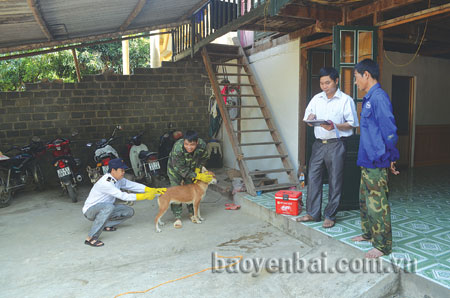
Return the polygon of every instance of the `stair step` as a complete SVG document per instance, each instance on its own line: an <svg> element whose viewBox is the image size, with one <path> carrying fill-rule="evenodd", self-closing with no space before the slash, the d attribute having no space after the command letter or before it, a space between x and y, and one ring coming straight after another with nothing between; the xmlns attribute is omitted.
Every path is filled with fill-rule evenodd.
<svg viewBox="0 0 450 298"><path fill-rule="evenodd" d="M236 130L233 132L238 133L242 133L257 132L271 132L275 130L271 129L255 129L253 130Z"/></svg>
<svg viewBox="0 0 450 298"><path fill-rule="evenodd" d="M262 108L265 106L253 105L248 105L244 106L240 105L235 105L233 106L227 106L225 107L229 109L234 108Z"/></svg>
<svg viewBox="0 0 450 298"><path fill-rule="evenodd" d="M287 155L265 155L263 156L258 156L244 157L241 159L246 160L253 160L264 159L281 158L285 158L289 156Z"/></svg>
<svg viewBox="0 0 450 298"><path fill-rule="evenodd" d="M216 73L216 76L221 76L219 77L226 76L251 76L250 74L242 73Z"/></svg>
<svg viewBox="0 0 450 298"><path fill-rule="evenodd" d="M288 172L293 171L293 169L291 168L282 168L278 169L262 170L257 171L253 171L249 172L249 175L255 176L256 175L266 174L271 173Z"/></svg>
<svg viewBox="0 0 450 298"><path fill-rule="evenodd" d="M270 145L274 144L277 145L282 143L280 142L259 142L257 143L242 143L238 145L241 146L251 146L266 145Z"/></svg>
<svg viewBox="0 0 450 298"><path fill-rule="evenodd" d="M209 52L208 54L211 56L215 56L231 58L237 58L235 59L240 58L244 56L237 54L217 53L219 52L217 52Z"/></svg>
<svg viewBox="0 0 450 298"><path fill-rule="evenodd" d="M245 64L235 63L229 63L217 62L213 62L211 63L215 65L230 66L245 66Z"/></svg>
<svg viewBox="0 0 450 298"><path fill-rule="evenodd" d="M228 94L222 94L222 96L227 96L242 97L259 97L258 95L250 94L232 94L226 93Z"/></svg>
<svg viewBox="0 0 450 298"><path fill-rule="evenodd" d="M238 86L236 87L245 86L255 86L255 84L246 84L248 83L242 84L232 83L233 86ZM231 85L228 83L220 83L219 81L219 85L223 86L227 85Z"/></svg>
<svg viewBox="0 0 450 298"><path fill-rule="evenodd" d="M255 120L268 119L270 118L260 117L239 117L237 118L230 118L230 120Z"/></svg>
<svg viewBox="0 0 450 298"><path fill-rule="evenodd" d="M278 190L281 189L287 189L291 187L295 187L299 184L289 183L282 183L284 184L279 184L265 185L257 187L255 187L255 190L258 191Z"/></svg>

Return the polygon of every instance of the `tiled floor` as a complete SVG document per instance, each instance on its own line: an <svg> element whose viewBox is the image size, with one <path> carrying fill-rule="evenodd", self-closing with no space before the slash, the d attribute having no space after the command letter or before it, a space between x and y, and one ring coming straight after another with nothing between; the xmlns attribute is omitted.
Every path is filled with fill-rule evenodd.
<svg viewBox="0 0 450 298"><path fill-rule="evenodd" d="M397 262L401 261L411 265L417 260L416 274L440 284L450 289L450 167L435 167L419 168L414 170L404 171L398 176L389 178L390 194L389 199L391 206L391 215L393 235L393 253L389 256L382 257L390 262ZM307 225L334 238L365 251L372 248L371 244L367 242L354 243L351 238L361 233L359 209L351 211L342 211L338 213L337 222L333 228L327 229L322 228L322 223L304 223ZM260 196L253 197L249 195L246 198L275 212L274 193L264 193ZM328 195L328 186L324 184L324 206ZM303 189L303 200L306 201L306 189ZM300 216L306 214L304 209Z"/></svg>

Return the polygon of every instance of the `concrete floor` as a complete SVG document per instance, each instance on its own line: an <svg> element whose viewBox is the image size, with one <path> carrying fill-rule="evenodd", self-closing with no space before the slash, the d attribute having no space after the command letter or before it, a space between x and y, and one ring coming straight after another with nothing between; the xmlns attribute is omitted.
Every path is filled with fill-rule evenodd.
<svg viewBox="0 0 450 298"><path fill-rule="evenodd" d="M134 206L136 213L134 217L120 226L116 232L103 232L100 239L106 243L104 247L96 248L85 245L84 240L91 224L81 213L83 202L89 191L89 187L82 187L79 192L80 202L73 204L57 188L38 193L34 192L19 192L13 199L10 206L0 210L0 255L1 297L114 297L119 294L130 291L146 290L161 283L191 274L212 266L212 252L225 256L242 256L246 259L255 258L291 258L296 251L304 259L320 258L325 250L328 255L327 264L333 264L338 258L359 256L343 247L324 241L321 246L308 245L288 235L262 220L244 213L243 210L229 211L224 210L224 204L231 201L224 196L210 189L202 205L202 215L206 220L201 225L188 222L186 213L183 228L178 230L172 227L173 217L169 212L162 219L167 223L162 233L155 233L153 219L157 212L157 201L138 202ZM164 285L145 294L126 295L125 297L245 297L379 297L396 291L398 282L396 274L370 273L269 273L264 270L256 277L246 273L213 273L207 271L186 279Z"/></svg>

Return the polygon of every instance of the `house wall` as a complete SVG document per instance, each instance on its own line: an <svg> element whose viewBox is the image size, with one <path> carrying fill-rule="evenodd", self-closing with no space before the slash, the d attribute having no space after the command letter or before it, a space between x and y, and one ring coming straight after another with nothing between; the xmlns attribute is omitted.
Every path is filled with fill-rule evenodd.
<svg viewBox="0 0 450 298"><path fill-rule="evenodd" d="M415 166L420 166L444 164L450 164L450 119L449 115L450 107L450 102L448 94L448 69L450 69L450 60L428 57L417 56L413 62L406 66L400 67L393 65L389 60L396 64L404 64L408 62L412 59L413 55L394 52L387 52L389 59L384 59L383 70L381 82L383 87L391 97L392 91L392 75L411 76L415 78L415 97L412 138L413 147L412 154Z"/></svg>
<svg viewBox="0 0 450 298"><path fill-rule="evenodd" d="M298 41L293 41L250 56L249 59L251 68L259 85L260 90L264 95L273 117L277 128L287 149L291 163L297 170L298 162L298 138L299 70L299 45ZM223 129L224 164L229 167L238 168L234 154L229 142L225 130ZM274 145L262 146L243 147L244 155L252 156L261 155L278 154ZM259 169L281 168L282 166L280 159L271 159L267 160L249 161L248 163L250 170ZM271 136L267 133L242 134L242 142L258 142L271 141ZM241 129L262 129L267 127L264 120L247 120L245 123L243 120ZM243 109L242 116L249 117L262 115L259 110ZM272 174L268 177L275 178L279 178L279 182L288 182L287 174ZM251 92L243 87L240 93L247 94ZM244 98L246 104L252 104L251 100Z"/></svg>
<svg viewBox="0 0 450 298"><path fill-rule="evenodd" d="M86 143L109 137L115 125L121 124L124 129L117 134L119 138L113 146L121 156L126 158L126 144L129 138L140 132L144 132L143 142L153 151L158 151L159 137L166 131L169 123L173 123L173 128L184 131L188 129L197 130L202 138L208 139L208 98L205 94L205 85L208 79L202 62L189 62L163 63L163 68L151 69L136 69L133 75L102 74L83 77L82 83L48 83L26 84L26 91L18 92L0 92L0 151L4 151L12 145L27 145L33 136L39 136L44 142L59 137L70 138L72 128L79 131L72 148L76 157L81 158L84 164L92 162L93 154L84 146ZM46 154L44 164L50 164L50 154Z"/></svg>
<svg viewBox="0 0 450 298"><path fill-rule="evenodd" d="M448 74L450 67L450 60L418 56L412 63L404 67L398 67L392 64L385 58L383 61L382 86L391 97L392 81L392 75L413 76L416 80L415 125L441 125L450 124L450 118L448 114L450 110L450 102L447 89L448 83ZM411 60L414 55L395 52L387 52L389 59L397 64L403 64Z"/></svg>

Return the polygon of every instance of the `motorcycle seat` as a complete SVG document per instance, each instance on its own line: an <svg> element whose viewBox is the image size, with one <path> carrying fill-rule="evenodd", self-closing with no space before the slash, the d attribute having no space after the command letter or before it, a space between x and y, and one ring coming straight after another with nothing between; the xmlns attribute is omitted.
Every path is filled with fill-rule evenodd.
<svg viewBox="0 0 450 298"><path fill-rule="evenodd" d="M146 160L150 158L150 156L154 155L158 155L157 154L156 152L145 151L141 151L138 155L139 159L142 160Z"/></svg>

